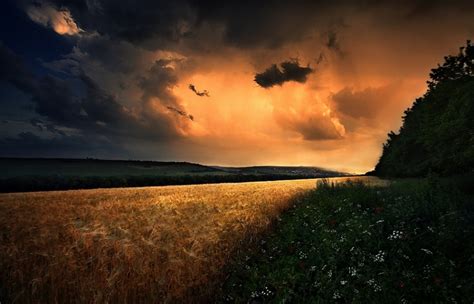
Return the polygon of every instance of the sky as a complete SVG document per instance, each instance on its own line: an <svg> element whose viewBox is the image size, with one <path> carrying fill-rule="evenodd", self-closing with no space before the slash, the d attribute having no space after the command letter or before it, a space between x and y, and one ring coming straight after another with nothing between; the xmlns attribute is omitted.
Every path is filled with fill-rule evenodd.
<svg viewBox="0 0 474 304"><path fill-rule="evenodd" d="M474 38L474 1L401 0L397 1L209 1L179 0L175 1L89 0L5 0L0 13L0 156L31 157L54 157L190 161L208 164L237 166L256 165L307 165L358 173L371 170L380 156L388 131L400 129L404 110L425 92L430 69L442 62L444 56L456 53L466 40Z"/></svg>

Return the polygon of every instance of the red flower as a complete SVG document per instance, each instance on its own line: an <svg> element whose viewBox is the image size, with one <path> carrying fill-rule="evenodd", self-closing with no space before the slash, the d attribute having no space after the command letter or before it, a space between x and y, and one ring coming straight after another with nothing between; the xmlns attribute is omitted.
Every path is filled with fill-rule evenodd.
<svg viewBox="0 0 474 304"><path fill-rule="evenodd" d="M335 226L337 223L338 222L334 219L330 219L332 220L329 220L329 225L331 226Z"/></svg>
<svg viewBox="0 0 474 304"><path fill-rule="evenodd" d="M301 261L300 260L299 265L300 269L303 270L305 269L305 263Z"/></svg>
<svg viewBox="0 0 474 304"><path fill-rule="evenodd" d="M374 212L377 214L381 213L382 211L383 213L384 208L382 207L375 207Z"/></svg>
<svg viewBox="0 0 474 304"><path fill-rule="evenodd" d="M400 281L399 286L400 288L404 288L405 286L404 282L402 281Z"/></svg>

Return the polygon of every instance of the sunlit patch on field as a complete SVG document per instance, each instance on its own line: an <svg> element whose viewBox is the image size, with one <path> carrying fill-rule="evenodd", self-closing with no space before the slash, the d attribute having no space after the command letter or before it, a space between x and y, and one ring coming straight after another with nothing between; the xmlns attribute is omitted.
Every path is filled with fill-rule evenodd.
<svg viewBox="0 0 474 304"><path fill-rule="evenodd" d="M166 301L181 300L188 298L205 297L221 273L222 268L235 249L243 245L261 232L285 209L296 202L299 195L315 187L315 180L286 181L184 186L108 189L8 194L0 194L0 296L22 302L55 302L67 299L76 299L81 302ZM338 178L334 181L344 181L348 178Z"/></svg>

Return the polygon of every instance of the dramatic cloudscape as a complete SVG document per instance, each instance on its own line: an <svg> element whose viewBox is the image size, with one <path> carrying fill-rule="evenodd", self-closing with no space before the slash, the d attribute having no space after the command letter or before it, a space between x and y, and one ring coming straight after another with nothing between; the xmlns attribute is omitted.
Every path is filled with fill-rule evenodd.
<svg viewBox="0 0 474 304"><path fill-rule="evenodd" d="M1 156L76 157L165 160L179 160L226 165L313 165L353 172L363 172L372 169L380 155L387 132L399 128L403 111L425 92L429 71L448 54L454 54L466 40L474 38L474 1L254 1L206 1L26 0L2 2L0 46L0 134Z"/></svg>

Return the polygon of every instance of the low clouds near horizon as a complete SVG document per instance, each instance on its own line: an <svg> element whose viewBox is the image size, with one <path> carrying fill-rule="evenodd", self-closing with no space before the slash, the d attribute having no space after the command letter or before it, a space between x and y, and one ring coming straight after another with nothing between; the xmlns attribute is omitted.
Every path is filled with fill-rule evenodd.
<svg viewBox="0 0 474 304"><path fill-rule="evenodd" d="M370 170L380 154L386 132L399 128L403 110L425 91L429 70L474 36L474 4L470 1L439 2L409 1L352 2L305 1L256 3L232 1L220 4L193 0L124 2L109 0L80 1L60 0L20 0L4 5L2 26L6 28L15 22L16 34L0 35L0 100L3 110L0 137L4 156L25 155L27 149L43 156L61 157L76 156L183 160L233 165L270 164L316 165L358 172ZM199 98L210 97L211 102L197 102Z"/></svg>

